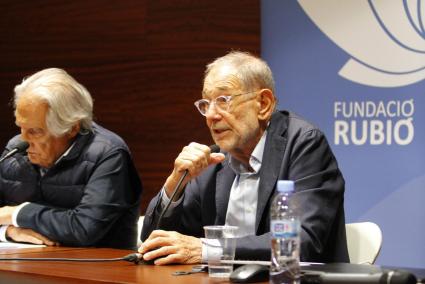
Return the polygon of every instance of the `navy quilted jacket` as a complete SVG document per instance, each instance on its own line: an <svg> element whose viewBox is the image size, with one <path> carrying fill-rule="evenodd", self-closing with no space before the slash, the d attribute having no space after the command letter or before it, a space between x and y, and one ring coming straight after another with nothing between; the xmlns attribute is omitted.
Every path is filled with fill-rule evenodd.
<svg viewBox="0 0 425 284"><path fill-rule="evenodd" d="M26 202L30 203L21 209L17 217L17 222L20 227L31 228L52 240L66 246L90 246L134 249L136 245L137 231L137 224L142 186L127 146L119 136L93 122L93 130L87 134L83 135L79 134L71 151L41 177L38 167L30 163L26 153L19 153L4 161L0 166L0 206L8 205L13 206ZM19 135L9 141L4 154L12 149L20 140Z"/></svg>

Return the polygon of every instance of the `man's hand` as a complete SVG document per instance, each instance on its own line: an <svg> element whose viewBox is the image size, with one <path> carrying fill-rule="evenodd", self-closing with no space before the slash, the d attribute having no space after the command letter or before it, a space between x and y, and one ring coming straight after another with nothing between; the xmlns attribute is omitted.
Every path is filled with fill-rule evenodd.
<svg viewBox="0 0 425 284"><path fill-rule="evenodd" d="M9 226L6 231L6 236L16 242L21 242L37 244L44 244L50 246L55 246L60 245L50 240L44 236L32 230L32 229Z"/></svg>
<svg viewBox="0 0 425 284"><path fill-rule="evenodd" d="M4 206L0 208L0 225L7 225L12 224L12 216L13 212L17 206Z"/></svg>
<svg viewBox="0 0 425 284"><path fill-rule="evenodd" d="M193 142L184 147L182 151L176 159L174 164L174 168L172 173L167 179L165 185L166 192L168 197L171 197L173 191L178 181L182 175L185 170L188 170L189 174L183 182L182 185L183 186L191 179L196 177L205 169L212 164L216 164L222 162L225 158L224 154L220 153L211 153L210 148L207 146Z"/></svg>
<svg viewBox="0 0 425 284"><path fill-rule="evenodd" d="M188 264L201 263L202 245L201 240L198 238L185 235L172 231L174 232L159 230L154 230L151 234L139 248L139 252L143 254L143 259L147 261L155 259L155 265L162 265L174 263Z"/></svg>

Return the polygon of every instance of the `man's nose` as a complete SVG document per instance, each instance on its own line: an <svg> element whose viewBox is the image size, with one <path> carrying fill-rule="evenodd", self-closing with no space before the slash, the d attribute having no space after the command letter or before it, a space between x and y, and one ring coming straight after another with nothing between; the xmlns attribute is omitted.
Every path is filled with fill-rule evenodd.
<svg viewBox="0 0 425 284"><path fill-rule="evenodd" d="M21 129L21 136L22 140L23 140L29 143L31 142L28 133L27 135L27 131L23 129Z"/></svg>
<svg viewBox="0 0 425 284"><path fill-rule="evenodd" d="M217 118L217 115L220 115L218 111L217 107L214 101L212 101L209 105L206 111L205 115L207 119L210 119Z"/></svg>

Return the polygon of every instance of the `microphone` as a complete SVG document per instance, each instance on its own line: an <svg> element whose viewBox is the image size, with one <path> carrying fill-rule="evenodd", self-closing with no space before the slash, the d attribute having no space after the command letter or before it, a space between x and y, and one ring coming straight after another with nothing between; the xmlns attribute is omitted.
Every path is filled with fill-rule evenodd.
<svg viewBox="0 0 425 284"><path fill-rule="evenodd" d="M19 152L24 152L29 146L28 142L24 141L21 141L10 151L4 156L0 159L0 163L4 161L6 159L10 157Z"/></svg>
<svg viewBox="0 0 425 284"><path fill-rule="evenodd" d="M301 281L302 284L416 284L417 280L415 276L409 272L402 270L390 270L388 271L379 272L371 273L343 273L321 272L311 272L309 271L302 274Z"/></svg>
<svg viewBox="0 0 425 284"><path fill-rule="evenodd" d="M188 173L188 172L187 168L183 173L177 184L174 189L172 195L169 200L168 202L162 211L158 219L158 221L155 227L154 226L154 230L159 228L162 221L163 217L167 211L178 192L181 185L183 181L186 177ZM214 144L209 146L211 154L212 153L216 153L220 152L220 147Z"/></svg>
<svg viewBox="0 0 425 284"><path fill-rule="evenodd" d="M171 204L178 192L181 185L183 181L186 177L189 171L186 169L183 173L173 191L172 195L166 205L161 212L157 222L155 225L153 230L159 229L160 225L162 221L163 217L169 208ZM144 264L153 264L155 260L145 261L140 253L135 256L138 257L138 262L142 262ZM214 144L209 146L211 154L212 153L216 153L220 152L220 147ZM152 232L151 230L148 235Z"/></svg>

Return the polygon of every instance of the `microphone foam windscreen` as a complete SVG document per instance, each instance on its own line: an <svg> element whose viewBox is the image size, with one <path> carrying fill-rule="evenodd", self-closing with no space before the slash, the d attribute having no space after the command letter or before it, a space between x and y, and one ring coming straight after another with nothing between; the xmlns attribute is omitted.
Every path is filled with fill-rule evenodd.
<svg viewBox="0 0 425 284"><path fill-rule="evenodd" d="M220 152L220 149L218 145L215 144L210 146L209 145L211 153L216 153Z"/></svg>
<svg viewBox="0 0 425 284"><path fill-rule="evenodd" d="M18 152L22 152L26 150L29 146L29 143L25 141L22 141L18 143L15 147L15 149L19 150L18 151Z"/></svg>

